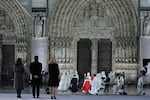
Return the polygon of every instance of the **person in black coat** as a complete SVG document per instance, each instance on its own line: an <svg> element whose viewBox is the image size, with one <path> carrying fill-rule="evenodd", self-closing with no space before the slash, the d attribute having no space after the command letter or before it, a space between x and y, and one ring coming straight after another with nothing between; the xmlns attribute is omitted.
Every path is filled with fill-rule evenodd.
<svg viewBox="0 0 150 100"><path fill-rule="evenodd" d="M56 60L54 56L53 58L51 58L48 70L49 74L49 79L48 84L51 96L51 99L56 99L57 88L59 85L59 72L58 63L57 65Z"/></svg>
<svg viewBox="0 0 150 100"><path fill-rule="evenodd" d="M73 93L76 93L78 90L78 79L75 73L73 77L71 80L71 87L70 88Z"/></svg>
<svg viewBox="0 0 150 100"><path fill-rule="evenodd" d="M42 65L38 60L38 56L35 56L34 59L35 61L30 64L30 72L32 75L32 92L34 99L35 97L35 88L37 88L37 99L39 97L40 85L41 77Z"/></svg>

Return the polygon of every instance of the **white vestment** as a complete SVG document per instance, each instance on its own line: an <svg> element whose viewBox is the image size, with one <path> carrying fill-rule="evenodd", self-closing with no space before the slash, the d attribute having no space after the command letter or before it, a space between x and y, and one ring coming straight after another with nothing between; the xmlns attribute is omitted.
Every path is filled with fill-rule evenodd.
<svg viewBox="0 0 150 100"><path fill-rule="evenodd" d="M68 75L65 73L63 73L63 74L60 81L58 88L58 90L61 90L66 91L68 88Z"/></svg>
<svg viewBox="0 0 150 100"><path fill-rule="evenodd" d="M93 77L95 78L91 81L91 89L90 94L97 94L98 92L98 81L97 77Z"/></svg>

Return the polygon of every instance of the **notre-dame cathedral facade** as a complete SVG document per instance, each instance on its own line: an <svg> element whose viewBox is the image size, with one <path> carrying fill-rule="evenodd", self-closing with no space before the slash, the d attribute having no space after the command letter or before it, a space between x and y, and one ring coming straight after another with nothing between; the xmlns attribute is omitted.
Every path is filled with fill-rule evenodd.
<svg viewBox="0 0 150 100"><path fill-rule="evenodd" d="M89 71L93 74L103 71L107 73L111 71L120 72L125 72L128 81L133 81L137 80L137 77L140 70L150 62L150 6L148 6L148 0L81 0L0 0L0 68L1 78L6 75L11 77L12 71L12 67L17 58L22 58L25 65L26 72L29 72L29 65L33 60L34 56L39 56L39 61L42 62L43 67L42 71L47 71L47 66L51 57L56 57L61 73L65 70L77 70L80 76Z"/></svg>

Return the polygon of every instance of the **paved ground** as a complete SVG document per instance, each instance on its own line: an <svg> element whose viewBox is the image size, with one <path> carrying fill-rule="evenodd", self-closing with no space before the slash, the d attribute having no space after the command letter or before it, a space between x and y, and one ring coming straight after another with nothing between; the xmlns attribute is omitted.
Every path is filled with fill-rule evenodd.
<svg viewBox="0 0 150 100"><path fill-rule="evenodd" d="M137 90L135 86L126 86L126 90L128 94L127 96L121 95L114 95L112 94L112 90L110 89L109 93L106 93L108 94L101 96L103 95L93 95L85 94L81 92L77 92L76 94L73 94L69 91L65 92L59 91L58 92L57 100L120 100L118 99L123 100L150 100L150 86L145 86L144 89L146 93L146 95L144 96L136 96L137 94ZM38 98L32 98L31 89L32 89L31 86L26 87L22 92L24 93L22 93L22 97L23 98L19 99L16 97L16 91L11 87L13 86L6 87L2 86L1 88L0 86L0 100L46 100L50 100L50 95L45 93L45 87L42 87L40 90L40 98L36 99Z"/></svg>
<svg viewBox="0 0 150 100"><path fill-rule="evenodd" d="M90 95L76 94L78 95L70 94L61 94L57 95L57 100L143 100L141 99L145 100L149 100L150 97L148 96L109 96L111 95L107 96L109 95L105 96ZM9 93L0 93L0 100L51 100L49 95L47 94L42 94L41 93L40 98L32 98L31 94L22 94L22 98L20 99L16 98L16 94L12 93L11 94Z"/></svg>

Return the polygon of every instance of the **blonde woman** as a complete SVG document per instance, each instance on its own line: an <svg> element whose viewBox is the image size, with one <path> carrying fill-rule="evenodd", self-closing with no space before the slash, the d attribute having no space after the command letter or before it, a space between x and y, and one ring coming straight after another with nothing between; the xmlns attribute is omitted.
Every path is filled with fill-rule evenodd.
<svg viewBox="0 0 150 100"><path fill-rule="evenodd" d="M51 96L51 99L56 99L57 88L59 85L59 70L58 65L56 61L55 57L52 57L49 64L48 68L49 74L49 79L48 84Z"/></svg>

